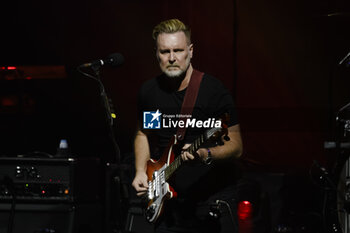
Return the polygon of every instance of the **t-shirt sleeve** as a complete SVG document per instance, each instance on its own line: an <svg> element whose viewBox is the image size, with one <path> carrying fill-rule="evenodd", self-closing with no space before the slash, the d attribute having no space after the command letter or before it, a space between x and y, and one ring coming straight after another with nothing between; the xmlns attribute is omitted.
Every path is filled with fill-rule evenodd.
<svg viewBox="0 0 350 233"><path fill-rule="evenodd" d="M226 113L230 114L229 115L229 119L228 126L232 126L238 124L238 118L237 113L233 99L231 94L224 86L219 80L218 82L213 85L212 88L215 88L213 96L210 101L211 101L211 106L214 106L215 117L218 118L222 116Z"/></svg>
<svg viewBox="0 0 350 233"><path fill-rule="evenodd" d="M230 118L228 126L232 126L238 124L238 118L236 109L234 103L233 99L230 93L225 88L225 92L222 96L222 99L219 101L221 109L223 109L223 113L220 114L228 113Z"/></svg>

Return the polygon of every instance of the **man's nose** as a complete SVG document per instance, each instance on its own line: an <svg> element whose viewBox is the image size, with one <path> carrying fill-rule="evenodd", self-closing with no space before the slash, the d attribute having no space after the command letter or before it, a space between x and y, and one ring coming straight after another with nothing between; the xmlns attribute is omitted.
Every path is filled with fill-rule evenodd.
<svg viewBox="0 0 350 233"><path fill-rule="evenodd" d="M175 54L172 52L170 52L169 57L169 61L170 63L174 63L176 60Z"/></svg>

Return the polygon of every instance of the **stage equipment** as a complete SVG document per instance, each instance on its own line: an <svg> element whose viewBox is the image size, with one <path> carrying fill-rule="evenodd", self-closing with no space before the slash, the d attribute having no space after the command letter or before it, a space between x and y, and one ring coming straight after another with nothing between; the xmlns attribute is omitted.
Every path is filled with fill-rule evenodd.
<svg viewBox="0 0 350 233"><path fill-rule="evenodd" d="M337 140L334 142L325 144L326 148L330 148L334 147L337 156L335 164L331 173L332 182L326 189L324 208L324 216L325 230L328 232L350 233L350 102L338 111L336 118L337 128L336 126L337 134Z"/></svg>
<svg viewBox="0 0 350 233"><path fill-rule="evenodd" d="M346 67L349 67L350 65L350 52L348 52L346 56L337 64L339 65L343 65L344 63Z"/></svg>
<svg viewBox="0 0 350 233"><path fill-rule="evenodd" d="M51 204L25 203L17 204L16 206L14 215L12 216L13 220L12 229L8 230L10 214L12 208L10 204L0 203L0 233L9 233L7 232L16 233L101 233L103 228L102 221L102 207L97 203L80 204L66 203L49 203Z"/></svg>
<svg viewBox="0 0 350 233"><path fill-rule="evenodd" d="M85 76L94 80L97 82L100 90L100 97L104 107L105 113L105 119L108 124L109 133L109 137L113 145L116 156L115 162L120 165L120 150L115 137L115 121L116 115L112 101L112 99L108 98L105 88L101 80L100 73L100 69L104 64L109 64L113 66L117 66L121 65L124 61L124 57L119 53L115 53L110 55L107 59L103 60L97 60L90 63L86 63L81 65L77 67L77 71ZM83 70L87 67L92 69L90 70L93 71L93 75L90 74Z"/></svg>
<svg viewBox="0 0 350 233"><path fill-rule="evenodd" d="M114 53L110 55L105 59L100 59L93 61L89 63L86 63L79 66L82 67L100 67L105 65L109 65L113 67L119 66L123 64L124 62L124 58L122 54L118 53Z"/></svg>
<svg viewBox="0 0 350 233"><path fill-rule="evenodd" d="M37 79L62 79L67 78L67 76L66 71L64 66L57 66L59 65L54 66L50 65L52 66L0 66L0 80L6 80L8 81L22 79L28 80Z"/></svg>
<svg viewBox="0 0 350 233"><path fill-rule="evenodd" d="M135 199L131 199L129 204L130 204L128 211L127 216L125 227L125 232L132 233L130 232L139 233L150 233L154 232L154 226L145 219L144 213L143 208L144 210L144 204L140 199L134 198Z"/></svg>
<svg viewBox="0 0 350 233"><path fill-rule="evenodd" d="M5 157L0 157L0 199L2 202L11 201L15 195L17 202L25 201L46 202L64 202L87 201L95 201L100 199L100 184L99 180L100 176L100 161L96 158L86 158L82 159L70 158L37 158Z"/></svg>
<svg viewBox="0 0 350 233"><path fill-rule="evenodd" d="M102 167L99 158L47 158L23 157L0 157L0 233L10 232L13 233L33 233L46 232L55 233L62 232L73 233L88 232L95 233L100 232L103 228L102 217L102 210L101 177Z"/></svg>
<svg viewBox="0 0 350 233"><path fill-rule="evenodd" d="M105 169L105 214L104 218L105 222L105 233L118 232L125 228L125 224L127 216L128 206L128 202L130 197L132 178L133 180L134 173L132 170L133 165L129 164L113 164L107 163Z"/></svg>

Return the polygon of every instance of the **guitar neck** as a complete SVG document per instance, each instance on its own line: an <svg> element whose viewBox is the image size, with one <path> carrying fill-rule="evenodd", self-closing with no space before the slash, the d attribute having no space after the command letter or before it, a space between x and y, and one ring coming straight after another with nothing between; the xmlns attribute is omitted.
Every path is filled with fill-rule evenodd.
<svg viewBox="0 0 350 233"><path fill-rule="evenodd" d="M183 162L183 161L181 158L181 156L177 156L174 160L165 170L165 177L166 181L171 178L171 177L176 170L180 167ZM205 141L205 137L203 134L193 142L187 150L190 154L194 154L200 147Z"/></svg>

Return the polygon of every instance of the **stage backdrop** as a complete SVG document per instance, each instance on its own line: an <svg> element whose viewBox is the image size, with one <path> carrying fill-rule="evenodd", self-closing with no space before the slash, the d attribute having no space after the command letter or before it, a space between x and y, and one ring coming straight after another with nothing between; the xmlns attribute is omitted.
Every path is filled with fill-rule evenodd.
<svg viewBox="0 0 350 233"><path fill-rule="evenodd" d="M239 111L239 116L244 142L244 158L260 168L277 171L306 171L314 159L326 164L333 160L323 149L323 141L333 139L334 112L342 105L350 101L349 92L345 89L349 84L349 69L336 65L349 51L349 33L346 29L349 22L349 4L339 0L330 4L326 1L276 1L264 2L256 0L236 1L229 0L213 1L209 0L173 1L106 0L90 1L10 1L2 3L5 10L1 16L1 49L0 66L13 65L48 65L55 64L66 65L71 95L65 100L72 118L65 134L62 127L52 127L51 135L45 137L47 147L36 142L36 149L54 152L57 140L63 135L70 138L73 151L77 154L90 153L108 157L112 153L109 143L98 95L97 83L78 74L75 70L78 65L117 52L123 53L125 60L124 66L117 68L103 68L100 73L107 92L113 101L117 115L116 135L122 154L131 152L136 123L136 96L141 83L159 74L151 32L153 27L162 19L179 18L192 27L194 50L193 64L195 68L211 74L220 79L232 93ZM28 144L30 136L18 137L17 145ZM339 12L345 14L331 14Z"/></svg>

